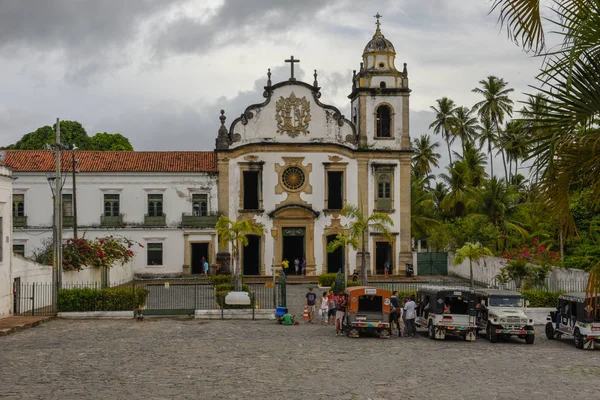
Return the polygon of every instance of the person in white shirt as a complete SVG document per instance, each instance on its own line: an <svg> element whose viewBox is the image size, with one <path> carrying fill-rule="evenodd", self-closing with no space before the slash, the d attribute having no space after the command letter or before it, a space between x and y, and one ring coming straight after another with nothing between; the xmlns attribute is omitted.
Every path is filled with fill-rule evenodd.
<svg viewBox="0 0 600 400"><path fill-rule="evenodd" d="M406 333L416 339L416 326L415 322L416 314L416 305L412 297L410 297L404 306L404 317L406 328Z"/></svg>

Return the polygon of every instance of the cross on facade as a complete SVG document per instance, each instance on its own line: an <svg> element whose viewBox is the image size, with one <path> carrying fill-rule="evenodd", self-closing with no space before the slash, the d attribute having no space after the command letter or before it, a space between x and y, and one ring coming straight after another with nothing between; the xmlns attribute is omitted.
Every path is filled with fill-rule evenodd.
<svg viewBox="0 0 600 400"><path fill-rule="evenodd" d="M383 17L382 16L379 12L374 16L377 20L376 22L377 28L378 30L379 28L381 23L380 23L379 19Z"/></svg>
<svg viewBox="0 0 600 400"><path fill-rule="evenodd" d="M289 80L291 81L295 81L296 80L294 77L294 63L298 63L301 61L298 59L294 59L294 58L293 54L289 59L283 61L291 63L291 76Z"/></svg>

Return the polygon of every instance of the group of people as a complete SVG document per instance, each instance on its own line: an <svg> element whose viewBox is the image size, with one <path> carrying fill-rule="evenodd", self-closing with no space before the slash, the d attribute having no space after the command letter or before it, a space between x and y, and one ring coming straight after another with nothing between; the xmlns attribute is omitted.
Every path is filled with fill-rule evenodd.
<svg viewBox="0 0 600 400"><path fill-rule="evenodd" d="M294 269L295 275L306 275L306 259L303 257L296 257L293 262L294 264ZM282 262L282 268L285 275L289 275L290 271L289 272L290 264L286 257Z"/></svg>
<svg viewBox="0 0 600 400"><path fill-rule="evenodd" d="M314 323L315 314L319 314L319 320L321 325L330 325L335 324L336 332L337 336L342 335L343 321L348 303L347 295L342 292L335 296L333 290L323 292L321 298L317 300L317 295L312 288L309 288L306 297L305 305L308 311L308 318L307 323Z"/></svg>
<svg viewBox="0 0 600 400"><path fill-rule="evenodd" d="M390 322L390 328L393 334L394 326L396 326L399 337L411 337L416 338L416 333L417 333L415 321L417 315L416 311L417 307L413 297L407 295L402 306L398 297L398 291L393 291L390 301L391 305ZM401 327L400 321L403 321L403 327Z"/></svg>

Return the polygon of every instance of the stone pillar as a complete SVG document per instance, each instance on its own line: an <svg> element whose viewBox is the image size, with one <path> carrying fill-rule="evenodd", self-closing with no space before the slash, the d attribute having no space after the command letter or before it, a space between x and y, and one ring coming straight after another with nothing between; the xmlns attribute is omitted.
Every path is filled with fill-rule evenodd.
<svg viewBox="0 0 600 400"><path fill-rule="evenodd" d="M367 138L367 109L366 105L367 101L366 93L359 93L358 103L359 107L359 115L358 138L358 146L367 146L368 143Z"/></svg>
<svg viewBox="0 0 600 400"><path fill-rule="evenodd" d="M218 184L218 210L220 214L229 217L229 159L225 153L217 152ZM216 255L216 264L220 264L222 273L231 273L231 256L228 245L222 246L219 243L218 247L218 251Z"/></svg>
<svg viewBox="0 0 600 400"><path fill-rule="evenodd" d="M411 143L409 131L409 94L403 94L402 101L402 124L401 147L402 150L409 150L411 147Z"/></svg>
<svg viewBox="0 0 600 400"><path fill-rule="evenodd" d="M411 237L411 186L410 179L411 167L410 160L411 154L407 152L400 155L400 222L399 220L400 233L399 266L412 262Z"/></svg>
<svg viewBox="0 0 600 400"><path fill-rule="evenodd" d="M369 180L369 168L368 163L369 159L365 156L358 154L357 167L358 173L357 182L365 183L358 185L358 205L361 210L365 216L369 216L369 188L368 184Z"/></svg>

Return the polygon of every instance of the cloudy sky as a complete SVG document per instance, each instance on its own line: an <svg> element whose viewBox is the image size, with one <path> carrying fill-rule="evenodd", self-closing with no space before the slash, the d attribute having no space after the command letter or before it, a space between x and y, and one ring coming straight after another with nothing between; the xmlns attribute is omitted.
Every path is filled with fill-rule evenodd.
<svg viewBox="0 0 600 400"><path fill-rule="evenodd" d="M272 69L274 82L288 78L290 68L282 61L292 54L301 60L299 76L312 83L312 71L317 68L324 101L337 106L348 116L352 69L358 69L364 47L374 33L374 13L382 13L382 31L397 50L396 65L408 64L411 87L411 136L427 133L432 117L429 107L440 97L449 96L459 105L472 106L479 98L470 90L489 74L503 77L515 90L514 101L522 100L540 65L540 59L532 57L507 40L505 31L497 24L497 15L488 15L490 0L164 0L0 0L0 144L7 145L43 125L51 125L57 118L80 121L91 135L100 132L119 132L129 137L136 150L212 149L219 124L219 109L225 109L229 123L249 104L261 102L267 67Z"/></svg>

